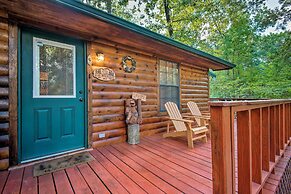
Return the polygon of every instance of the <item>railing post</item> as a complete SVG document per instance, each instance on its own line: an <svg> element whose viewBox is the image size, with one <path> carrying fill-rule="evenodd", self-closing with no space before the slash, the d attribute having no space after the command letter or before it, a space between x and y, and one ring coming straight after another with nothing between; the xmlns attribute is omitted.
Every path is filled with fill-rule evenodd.
<svg viewBox="0 0 291 194"><path fill-rule="evenodd" d="M237 112L237 141L238 163L238 193L252 193L252 157L251 132L251 115L250 110L245 110L247 111L241 111Z"/></svg>
<svg viewBox="0 0 291 194"><path fill-rule="evenodd" d="M234 158L233 141L232 118L231 111L231 107L211 106L210 110L211 114L211 129L212 153L213 189L213 193L218 194L230 194L235 193L234 166Z"/></svg>
<svg viewBox="0 0 291 194"><path fill-rule="evenodd" d="M262 168L263 170L268 172L270 169L269 163L270 159L270 107L264 107L266 108L262 108L262 151Z"/></svg>

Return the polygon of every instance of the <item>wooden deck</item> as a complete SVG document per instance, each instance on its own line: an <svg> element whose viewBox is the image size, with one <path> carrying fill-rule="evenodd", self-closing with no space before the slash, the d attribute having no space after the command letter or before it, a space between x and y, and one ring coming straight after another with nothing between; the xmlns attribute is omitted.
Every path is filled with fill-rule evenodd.
<svg viewBox="0 0 291 194"><path fill-rule="evenodd" d="M80 165L35 178L32 175L32 168L31 166L10 171L4 171L0 172L0 190L4 193L73 193L167 193L212 193L212 175L211 152L211 144L209 140L208 143L197 142L192 150L187 148L186 140L176 138L163 139L160 134L154 136L144 137L139 145L129 145L125 143L118 144L97 149L90 152L96 159L88 163ZM274 193L286 164L291 155L291 147L288 146L285 156L277 165L275 169L275 173L270 176L264 188L264 193Z"/></svg>

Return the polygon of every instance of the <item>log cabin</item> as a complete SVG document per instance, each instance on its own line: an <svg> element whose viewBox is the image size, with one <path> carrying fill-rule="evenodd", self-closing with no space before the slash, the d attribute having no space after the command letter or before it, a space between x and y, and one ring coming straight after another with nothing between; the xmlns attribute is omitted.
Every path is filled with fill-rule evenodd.
<svg viewBox="0 0 291 194"><path fill-rule="evenodd" d="M233 68L233 64L211 55L166 37L77 1L69 0L0 0L0 169L3 170L15 165L92 147L93 148L126 141L127 136L124 112L124 101L132 96L133 92L145 95L147 100L142 103L142 109L143 123L140 129L141 136L146 136L165 131L167 123L164 104L168 101L173 101L179 105L181 112L187 112L187 101L195 101L201 110L208 111L209 91L209 81L208 74L209 70L223 70ZM98 78L96 68L109 71L109 76L107 80Z"/></svg>

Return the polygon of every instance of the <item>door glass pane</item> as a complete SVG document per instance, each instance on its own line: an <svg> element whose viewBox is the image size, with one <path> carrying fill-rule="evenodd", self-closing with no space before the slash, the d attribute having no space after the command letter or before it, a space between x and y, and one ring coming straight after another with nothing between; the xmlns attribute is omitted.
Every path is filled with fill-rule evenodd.
<svg viewBox="0 0 291 194"><path fill-rule="evenodd" d="M34 43L35 53L34 58L35 62L34 75L34 97L71 97L75 96L75 48L73 45L69 45L47 40L35 38Z"/></svg>

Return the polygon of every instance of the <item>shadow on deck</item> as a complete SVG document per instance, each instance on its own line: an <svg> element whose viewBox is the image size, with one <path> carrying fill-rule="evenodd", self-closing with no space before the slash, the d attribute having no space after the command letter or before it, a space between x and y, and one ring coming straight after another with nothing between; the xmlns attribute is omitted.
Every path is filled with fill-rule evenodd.
<svg viewBox="0 0 291 194"><path fill-rule="evenodd" d="M32 166L15 170L0 172L0 190L4 193L81 193L182 193L212 193L212 180L211 145L210 140L206 143L200 142L196 142L193 149L188 149L186 140L181 138L173 138L163 139L160 134L142 138L140 145L129 145L126 143L122 143L93 150L91 153L96 159L88 163L80 165L35 178L32 175ZM274 193L285 169L287 163L291 156L291 148L289 145L284 156L277 165L275 169L275 174L271 174L264 187L263 193Z"/></svg>

